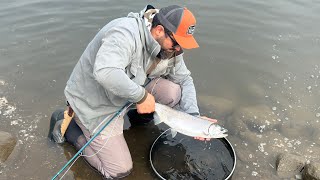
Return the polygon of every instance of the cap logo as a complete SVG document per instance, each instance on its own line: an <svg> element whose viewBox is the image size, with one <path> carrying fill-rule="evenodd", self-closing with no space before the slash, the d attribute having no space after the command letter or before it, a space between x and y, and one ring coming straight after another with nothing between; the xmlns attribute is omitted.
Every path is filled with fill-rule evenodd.
<svg viewBox="0 0 320 180"><path fill-rule="evenodd" d="M189 26L187 33L187 34L192 35L193 35L195 29L195 25L190 25L192 26Z"/></svg>

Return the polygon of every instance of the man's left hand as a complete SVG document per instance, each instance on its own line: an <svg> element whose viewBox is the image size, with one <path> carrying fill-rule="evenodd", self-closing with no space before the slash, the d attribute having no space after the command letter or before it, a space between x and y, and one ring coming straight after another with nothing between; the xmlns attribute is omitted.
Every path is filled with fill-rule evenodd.
<svg viewBox="0 0 320 180"><path fill-rule="evenodd" d="M218 122L217 121L216 119L209 118L205 116L201 116L202 119L205 119L214 123ZM194 137L194 139L197 139L203 141L210 141L211 138L206 138L198 137Z"/></svg>

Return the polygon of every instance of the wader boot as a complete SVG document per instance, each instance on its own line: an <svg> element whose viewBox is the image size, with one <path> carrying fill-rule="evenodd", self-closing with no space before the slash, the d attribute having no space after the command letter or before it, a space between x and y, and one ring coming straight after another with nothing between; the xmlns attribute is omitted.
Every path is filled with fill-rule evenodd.
<svg viewBox="0 0 320 180"><path fill-rule="evenodd" d="M149 122L153 120L153 115L154 113L143 114L139 114L136 109L132 109L130 110L129 110L127 114L130 122L132 126L137 125L145 125L149 123Z"/></svg>
<svg viewBox="0 0 320 180"><path fill-rule="evenodd" d="M86 140L81 129L80 128L73 119L71 121L66 131L64 136L62 136L61 131L61 125L64 119L64 109L58 109L52 114L50 122L50 128L49 132L48 137L56 143L60 144L65 142L66 141L70 143L71 145L75 146L78 151L81 147L80 148L79 144L84 144L79 142L81 141L86 141ZM82 136L82 137L79 136L83 135ZM83 143L85 144L87 142Z"/></svg>
<svg viewBox="0 0 320 180"><path fill-rule="evenodd" d="M52 140L56 143L60 144L65 142L65 138L62 136L61 131L61 125L63 121L64 117L64 109L59 109L52 113L52 115L50 121L50 127L48 135L48 138Z"/></svg>

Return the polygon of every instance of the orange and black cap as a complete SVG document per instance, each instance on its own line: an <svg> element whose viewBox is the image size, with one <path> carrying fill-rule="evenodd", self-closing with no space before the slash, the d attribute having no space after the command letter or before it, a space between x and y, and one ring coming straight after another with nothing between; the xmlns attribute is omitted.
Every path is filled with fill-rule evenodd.
<svg viewBox="0 0 320 180"><path fill-rule="evenodd" d="M187 49L198 48L199 46L194 37L193 36L196 24L196 20L192 13L186 8L181 7L176 5L172 5L172 6L165 7L160 9L158 14L157 15L158 18L160 23L167 29L172 33L175 39L181 47Z"/></svg>

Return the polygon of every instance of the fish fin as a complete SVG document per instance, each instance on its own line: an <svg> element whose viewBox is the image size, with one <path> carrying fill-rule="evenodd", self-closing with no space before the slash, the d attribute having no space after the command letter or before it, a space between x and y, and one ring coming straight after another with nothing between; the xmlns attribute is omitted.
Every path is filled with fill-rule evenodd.
<svg viewBox="0 0 320 180"><path fill-rule="evenodd" d="M177 134L177 131L173 129L171 129L171 134L173 139Z"/></svg>
<svg viewBox="0 0 320 180"><path fill-rule="evenodd" d="M154 120L153 120L155 125L157 125L161 123L161 121L159 116L155 111L154 116Z"/></svg>
<svg viewBox="0 0 320 180"><path fill-rule="evenodd" d="M209 134L208 130L204 130L203 133L205 136L208 136Z"/></svg>

